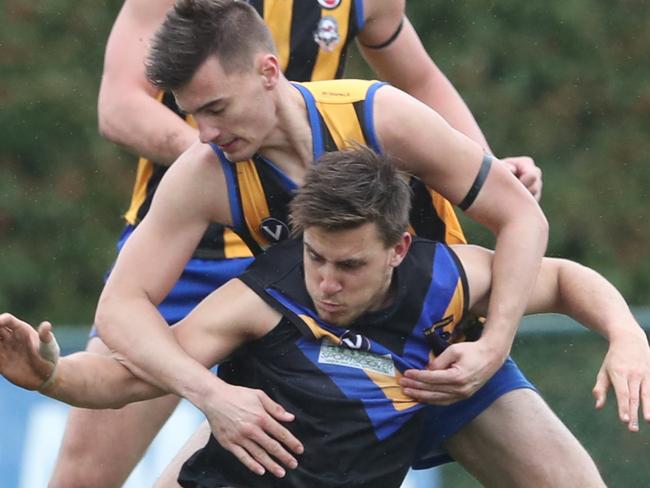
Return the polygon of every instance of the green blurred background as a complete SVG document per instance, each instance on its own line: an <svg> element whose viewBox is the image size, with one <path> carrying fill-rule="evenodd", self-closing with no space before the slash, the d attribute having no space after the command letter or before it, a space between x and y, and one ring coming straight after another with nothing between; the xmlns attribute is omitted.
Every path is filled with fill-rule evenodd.
<svg viewBox="0 0 650 488"><path fill-rule="evenodd" d="M619 287L633 305L649 305L650 276L648 208L650 173L645 166L650 158L650 64L648 60L650 9L647 0L552 0L542 3L507 0L488 2L475 0L438 2L410 0L409 15L430 54L457 87L473 111L497 156L531 154L544 172L543 208L551 224L549 254L572 258L599 270ZM114 257L114 244L122 225L120 215L126 209L135 171L135 158L99 138L96 127L96 104L105 40L121 2L116 0L94 2L1 0L0 14L0 311L10 311L30 321L48 320L89 326L104 274ZM549 402L586 443L604 470L610 486L644 486L650 484L648 433L632 436L614 421L615 411L594 412L589 392L605 346L597 337L568 334L522 336L514 352ZM353 77L371 77L358 54L353 54L347 75ZM485 232L468 223L470 240L487 244L492 242ZM444 471L454 486L475 486L452 468Z"/></svg>

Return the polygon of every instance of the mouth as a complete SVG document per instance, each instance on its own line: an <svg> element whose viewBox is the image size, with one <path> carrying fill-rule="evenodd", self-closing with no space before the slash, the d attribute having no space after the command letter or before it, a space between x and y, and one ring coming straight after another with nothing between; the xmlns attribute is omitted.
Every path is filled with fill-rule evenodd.
<svg viewBox="0 0 650 488"><path fill-rule="evenodd" d="M319 300L317 302L319 308L329 313L333 313L339 311L343 309L343 305L336 303Z"/></svg>
<svg viewBox="0 0 650 488"><path fill-rule="evenodd" d="M222 151L227 152L232 149L235 144L238 140L236 137L225 143L217 143L218 146Z"/></svg>

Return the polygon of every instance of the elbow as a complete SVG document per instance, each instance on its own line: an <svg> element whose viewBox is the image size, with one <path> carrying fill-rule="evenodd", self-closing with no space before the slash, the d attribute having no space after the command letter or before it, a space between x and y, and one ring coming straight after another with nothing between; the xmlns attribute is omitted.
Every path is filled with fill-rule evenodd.
<svg viewBox="0 0 650 488"><path fill-rule="evenodd" d="M119 124L114 121L115 116L110 109L102 106L101 102L98 106L98 119L97 121L99 134L105 139L116 144L120 144L121 142L119 131Z"/></svg>
<svg viewBox="0 0 650 488"><path fill-rule="evenodd" d="M100 338L110 347L112 347L112 335L111 337L112 329L111 324L115 323L116 320L114 311L115 309L114 305L115 299L111 298L110 294L105 291L100 298L96 310L94 320L94 325Z"/></svg>

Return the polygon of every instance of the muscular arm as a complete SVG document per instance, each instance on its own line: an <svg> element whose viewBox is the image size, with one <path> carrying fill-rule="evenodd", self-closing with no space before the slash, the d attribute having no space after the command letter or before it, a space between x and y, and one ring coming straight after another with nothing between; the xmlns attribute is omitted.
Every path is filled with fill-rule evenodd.
<svg viewBox="0 0 650 488"><path fill-rule="evenodd" d="M482 339L472 346L477 349L466 357L463 395L470 395L494 373L509 353L515 333L537 273L546 246L548 230L546 219L533 198L503 165L494 163L475 201L466 211L467 215L488 228L496 237L496 252L492 267L493 290L488 306L486 327ZM377 135L384 150L398 157L406 170L417 176L456 205L464 199L478 172L483 156L481 147L451 127L431 109L392 87L382 87L377 91L374 110ZM431 364L434 369L448 367L444 353Z"/></svg>
<svg viewBox="0 0 650 488"><path fill-rule="evenodd" d="M186 398L200 408L207 392L214 386L214 376L198 362L187 355L178 343L156 307L167 294L180 275L210 221L216 221L229 224L227 192L220 166L208 145L197 144L186 152L164 177L146 217L134 232L120 253L99 300L95 322L103 341L120 355L129 359L129 367L138 375L170 392Z"/></svg>
<svg viewBox="0 0 650 488"><path fill-rule="evenodd" d="M197 132L180 118L156 99L157 90L147 82L144 72L144 63L150 38L164 18L165 13L174 3L170 0L126 0L114 24L108 40L105 55L103 72L98 101L98 119L99 129L104 137L127 148L137 154L142 155L161 164L170 164L197 139Z"/></svg>
<svg viewBox="0 0 650 488"><path fill-rule="evenodd" d="M470 110L456 89L427 53L411 23L404 15L405 0L381 1L365 1L366 24L358 36L358 43L363 56L380 78L403 90L435 110L453 127L467 136L489 152L492 152L486 139ZM541 196L542 182L541 171L535 164L532 158L526 156L506 157L503 161L538 201ZM379 49L370 47L380 45L393 35L403 18L403 24L398 36L388 45Z"/></svg>
<svg viewBox="0 0 650 488"><path fill-rule="evenodd" d="M538 276L526 309L526 314L552 312L565 314L606 338L609 344L609 349L599 373L594 390L597 409L604 405L609 387L613 385L618 403L620 419L627 424L631 431L638 431L638 409L641 402L645 419L650 422L650 349L645 332L639 326L624 299L617 289L596 271L574 262L562 259L545 258L542 262ZM491 251L475 246L454 246L456 251L465 268L469 283L471 310L479 315L484 313L490 296L491 266L494 255Z"/></svg>

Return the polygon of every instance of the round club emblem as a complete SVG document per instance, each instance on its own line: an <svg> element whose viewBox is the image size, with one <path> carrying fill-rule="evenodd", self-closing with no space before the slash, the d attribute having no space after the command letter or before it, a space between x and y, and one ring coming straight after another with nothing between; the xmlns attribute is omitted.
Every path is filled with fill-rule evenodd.
<svg viewBox="0 0 650 488"><path fill-rule="evenodd" d="M341 0L318 0L319 5L324 8L327 9L333 9L339 6L341 2Z"/></svg>

